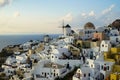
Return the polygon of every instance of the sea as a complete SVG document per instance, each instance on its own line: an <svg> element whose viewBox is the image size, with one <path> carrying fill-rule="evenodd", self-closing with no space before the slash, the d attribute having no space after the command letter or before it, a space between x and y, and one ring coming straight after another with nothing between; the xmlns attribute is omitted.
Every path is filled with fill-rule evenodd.
<svg viewBox="0 0 120 80"><path fill-rule="evenodd" d="M5 47L9 45L23 44L24 43L31 40L36 40L43 41L44 35L46 34L39 34L33 35L30 34L26 35L0 35L0 51ZM54 39L55 38L59 37L61 35L59 34L50 34L49 36Z"/></svg>

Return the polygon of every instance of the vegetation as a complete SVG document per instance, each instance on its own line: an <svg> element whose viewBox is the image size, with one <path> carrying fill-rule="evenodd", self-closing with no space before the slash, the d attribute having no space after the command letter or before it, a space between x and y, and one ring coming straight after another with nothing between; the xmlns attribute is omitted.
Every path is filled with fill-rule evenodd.
<svg viewBox="0 0 120 80"><path fill-rule="evenodd" d="M2 64L6 61L7 57L12 55L14 53L9 53L6 49L2 49L2 51L0 53L0 68ZM1 80L1 79L0 78L0 80Z"/></svg>
<svg viewBox="0 0 120 80"><path fill-rule="evenodd" d="M16 76L17 74L19 78L22 79L24 78L24 71L23 71L19 69L19 70L16 71Z"/></svg>
<svg viewBox="0 0 120 80"><path fill-rule="evenodd" d="M6 73L1 73L0 76L0 80L6 80L7 78L5 74Z"/></svg>

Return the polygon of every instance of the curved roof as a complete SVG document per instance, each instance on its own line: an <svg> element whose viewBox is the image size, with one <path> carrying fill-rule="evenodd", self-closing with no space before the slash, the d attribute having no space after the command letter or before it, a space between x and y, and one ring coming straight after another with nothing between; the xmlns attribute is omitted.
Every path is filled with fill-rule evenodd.
<svg viewBox="0 0 120 80"><path fill-rule="evenodd" d="M116 28L120 27L120 19L116 19L114 22L113 20L112 27L116 27Z"/></svg>
<svg viewBox="0 0 120 80"><path fill-rule="evenodd" d="M84 29L95 29L95 27L93 23L89 22L88 22L84 25Z"/></svg>

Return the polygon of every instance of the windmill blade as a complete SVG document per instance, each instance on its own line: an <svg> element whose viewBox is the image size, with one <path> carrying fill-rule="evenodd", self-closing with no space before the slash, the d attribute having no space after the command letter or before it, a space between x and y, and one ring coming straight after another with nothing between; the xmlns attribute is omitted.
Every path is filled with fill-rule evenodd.
<svg viewBox="0 0 120 80"><path fill-rule="evenodd" d="M62 31L64 35L64 28L65 28L64 24L64 20L63 19L62 26L58 26L58 28L62 28Z"/></svg>
<svg viewBox="0 0 120 80"><path fill-rule="evenodd" d="M60 26L59 26L58 28L64 28Z"/></svg>

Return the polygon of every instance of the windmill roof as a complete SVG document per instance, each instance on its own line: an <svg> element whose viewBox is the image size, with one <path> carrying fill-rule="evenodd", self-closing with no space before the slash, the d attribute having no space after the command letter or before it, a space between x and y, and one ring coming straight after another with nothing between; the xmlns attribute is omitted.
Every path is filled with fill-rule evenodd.
<svg viewBox="0 0 120 80"><path fill-rule="evenodd" d="M70 28L72 27L68 24L64 27L66 28Z"/></svg>

